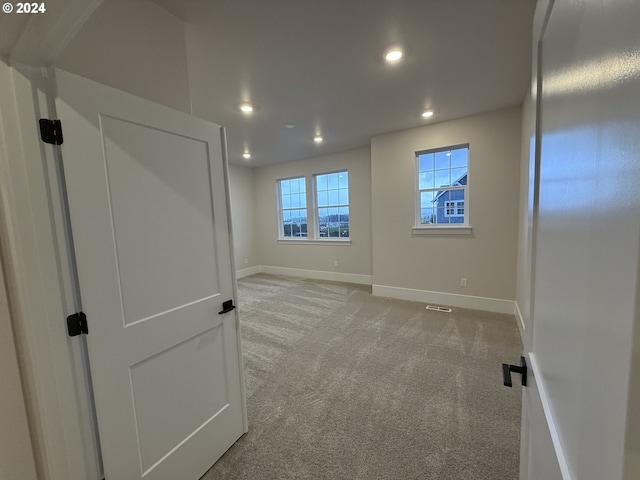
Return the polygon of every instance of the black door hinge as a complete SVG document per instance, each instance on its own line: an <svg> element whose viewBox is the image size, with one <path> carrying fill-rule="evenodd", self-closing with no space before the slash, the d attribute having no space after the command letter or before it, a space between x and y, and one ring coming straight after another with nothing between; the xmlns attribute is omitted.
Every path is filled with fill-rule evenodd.
<svg viewBox="0 0 640 480"><path fill-rule="evenodd" d="M86 315L82 312L78 312L67 317L67 323L68 333L70 337L76 336L82 334L88 334L88 330L87 319Z"/></svg>
<svg viewBox="0 0 640 480"><path fill-rule="evenodd" d="M506 364L502 363L503 377L503 384L508 387L512 387L511 372L517 373L522 375L521 382L522 386L527 387L527 375L528 369L525 357L521 356L521 361L520 366Z"/></svg>
<svg viewBox="0 0 640 480"><path fill-rule="evenodd" d="M233 300L232 299L230 300L224 301L222 307L224 309L218 312L220 315L225 314L235 309L236 308L233 304Z"/></svg>
<svg viewBox="0 0 640 480"><path fill-rule="evenodd" d="M41 139L46 143L56 145L61 145L63 141L62 129L60 120L51 120L43 118L39 120L40 132Z"/></svg>

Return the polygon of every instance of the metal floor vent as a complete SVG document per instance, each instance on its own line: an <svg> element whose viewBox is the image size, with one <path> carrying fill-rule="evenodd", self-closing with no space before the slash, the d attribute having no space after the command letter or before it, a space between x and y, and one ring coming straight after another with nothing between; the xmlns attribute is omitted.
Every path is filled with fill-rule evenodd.
<svg viewBox="0 0 640 480"><path fill-rule="evenodd" d="M427 305L426 308L428 310L432 310L441 312L445 312L449 313L453 310L451 308L438 306L431 305Z"/></svg>

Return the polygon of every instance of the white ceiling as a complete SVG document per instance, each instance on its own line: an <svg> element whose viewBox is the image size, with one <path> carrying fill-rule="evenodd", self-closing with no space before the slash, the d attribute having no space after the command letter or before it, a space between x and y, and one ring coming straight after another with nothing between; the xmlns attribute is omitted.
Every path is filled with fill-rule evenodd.
<svg viewBox="0 0 640 480"><path fill-rule="evenodd" d="M369 145L372 136L522 103L529 84L531 61L531 27L536 0L153 0L185 21L187 28L187 47L193 114L227 127L230 162L250 166L260 166L343 151ZM402 46L405 57L396 65L386 64L383 58L384 50L393 45ZM260 109L250 116L243 116L236 107L243 101L255 103ZM428 107L436 113L430 120L422 119L421 114ZM316 131L326 139L319 146L312 141ZM247 161L240 156L247 148L253 157ZM297 125L292 130L284 127L288 123Z"/></svg>

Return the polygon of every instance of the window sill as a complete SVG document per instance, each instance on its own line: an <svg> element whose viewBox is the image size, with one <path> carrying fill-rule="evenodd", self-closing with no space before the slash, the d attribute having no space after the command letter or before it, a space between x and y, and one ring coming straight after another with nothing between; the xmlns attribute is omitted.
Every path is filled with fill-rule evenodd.
<svg viewBox="0 0 640 480"><path fill-rule="evenodd" d="M468 225L455 226L449 225L451 226L430 226L412 227L412 235L470 235L472 232L472 227Z"/></svg>
<svg viewBox="0 0 640 480"><path fill-rule="evenodd" d="M339 246L351 245L351 239L289 239L285 239L281 238L276 241L281 244L314 245L341 245Z"/></svg>

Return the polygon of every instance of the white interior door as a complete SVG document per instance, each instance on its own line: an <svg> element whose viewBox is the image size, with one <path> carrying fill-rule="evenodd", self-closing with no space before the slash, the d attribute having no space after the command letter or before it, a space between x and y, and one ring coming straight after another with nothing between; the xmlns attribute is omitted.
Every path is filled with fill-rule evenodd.
<svg viewBox="0 0 640 480"><path fill-rule="evenodd" d="M88 344L106 480L157 479L197 479L247 430L236 310L221 315L223 301L232 299L234 293L227 208L227 193L220 127L63 71L57 71L57 110L63 125L64 141L62 148L83 308L88 317Z"/></svg>
<svg viewBox="0 0 640 480"><path fill-rule="evenodd" d="M528 464L521 477L531 480L614 480L639 478L637 447L634 436L640 429L632 414L638 407L633 401L634 346L637 350L638 265L640 238L639 147L640 115L640 37L635 19L640 18L640 2L580 2L540 0L538 6L547 26L541 29L541 54L537 63L541 81L538 100L539 182L535 227L533 310L529 359L532 375L525 392L523 415L528 445Z"/></svg>

